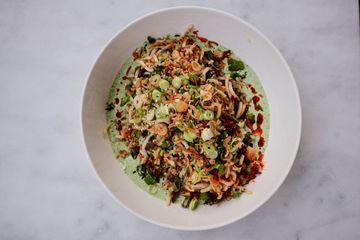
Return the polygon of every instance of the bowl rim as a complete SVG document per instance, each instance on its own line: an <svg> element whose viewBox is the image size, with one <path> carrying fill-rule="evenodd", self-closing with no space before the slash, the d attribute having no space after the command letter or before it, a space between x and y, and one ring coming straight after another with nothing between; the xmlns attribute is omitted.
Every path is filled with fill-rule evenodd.
<svg viewBox="0 0 360 240"><path fill-rule="evenodd" d="M259 208L273 196L283 183L290 171L296 158L300 143L302 128L302 111L300 98L298 88L292 72L287 62L281 53L269 39L268 37L255 27L243 19L225 11L208 7L188 5L183 5L181 6L169 7L156 10L143 15L131 21L114 34L106 43L96 57L92 64L90 69L87 74L86 81L83 87L82 92L80 108L80 124L82 139L82 144L85 149L90 166L100 182L106 190L112 197L117 202L124 208L139 218L146 221L159 226L171 229L187 231L196 231L213 229L225 226L244 218ZM248 27L265 40L265 41L275 52L281 61L290 77L290 79L292 86L295 91L296 104L298 105L298 115L299 127L297 130L296 143L294 144L291 158L291 162L283 173L279 182L274 186L272 191L260 201L245 212L237 216L221 222L207 225L194 227L188 226L187 227L174 225L160 222L144 216L130 208L119 199L114 194L103 181L97 171L92 161L86 144L84 128L84 117L83 110L85 95L90 77L100 57L111 43L119 34L139 21L143 20L144 18L164 12L176 10L193 10L193 9L209 11L221 14L240 22Z"/></svg>

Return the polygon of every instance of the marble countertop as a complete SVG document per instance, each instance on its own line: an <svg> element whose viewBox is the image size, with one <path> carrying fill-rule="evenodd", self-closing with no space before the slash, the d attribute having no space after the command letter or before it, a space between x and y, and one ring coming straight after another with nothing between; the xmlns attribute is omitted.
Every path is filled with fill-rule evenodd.
<svg viewBox="0 0 360 240"><path fill-rule="evenodd" d="M185 0L176 2L163 0L102 1L30 1L0 1L0 219L0 239L129 239L209 239L360 239L360 82L359 10L357 0L273 1L244 0L240 1L195 1ZM283 185L269 201L245 219L219 229L197 232L187 232L165 229L140 220L116 203L102 186L93 173L82 145L80 126L80 100L87 73L97 55L107 41L121 28L132 20L148 12L165 7L190 4L213 7L227 11L246 20L264 32L282 52L292 69L298 84L303 109L303 129L300 149L292 170Z"/></svg>

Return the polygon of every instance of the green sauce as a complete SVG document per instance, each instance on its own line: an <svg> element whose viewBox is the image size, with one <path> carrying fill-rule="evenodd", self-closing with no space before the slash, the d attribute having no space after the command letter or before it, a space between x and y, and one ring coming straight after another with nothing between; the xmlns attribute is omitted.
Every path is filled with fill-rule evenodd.
<svg viewBox="0 0 360 240"><path fill-rule="evenodd" d="M263 133L262 135L265 140L265 145L260 149L264 153L267 146L270 124L270 118L269 107L265 92L257 75L246 63L245 65L245 69L239 73L246 73L246 82L250 84L256 89L257 95L261 96L258 104L262 106L262 111L259 111L263 114L264 120L262 125ZM163 189L160 185L161 184L148 186L136 172L136 168L139 163L139 159L133 159L131 155L124 159L118 159L128 177L139 187L150 194L160 199L165 200L167 196L167 191ZM130 82L126 80L121 79L125 74L129 66L136 67L138 64L133 61L131 56L123 65L120 69L114 81L109 94L108 102L113 102L116 97L120 99L126 96L125 91L125 86ZM115 128L114 122L117 118L116 113L123 110L126 106L115 105L114 109L107 111L106 115L108 123L110 123L109 132L109 138L112 149L115 155L121 150L126 150L127 148L123 142L116 139L118 132ZM252 99L254 95L250 89L248 88L242 90L245 91L248 100ZM256 115L257 112L252 105L249 111ZM226 50L228 49L222 46L218 46L218 50ZM199 41L199 45L206 50L205 45ZM257 139L254 143L254 147L257 148ZM181 197L176 201L178 202L183 201ZM233 53L232 58L237 58Z"/></svg>

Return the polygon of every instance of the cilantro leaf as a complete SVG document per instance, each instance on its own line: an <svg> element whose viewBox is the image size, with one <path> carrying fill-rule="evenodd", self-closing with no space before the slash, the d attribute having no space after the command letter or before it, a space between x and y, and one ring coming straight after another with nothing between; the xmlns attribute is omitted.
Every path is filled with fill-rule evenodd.
<svg viewBox="0 0 360 240"><path fill-rule="evenodd" d="M236 71L243 70L245 68L244 63L240 60L238 60L230 58L228 60L228 69L231 71Z"/></svg>

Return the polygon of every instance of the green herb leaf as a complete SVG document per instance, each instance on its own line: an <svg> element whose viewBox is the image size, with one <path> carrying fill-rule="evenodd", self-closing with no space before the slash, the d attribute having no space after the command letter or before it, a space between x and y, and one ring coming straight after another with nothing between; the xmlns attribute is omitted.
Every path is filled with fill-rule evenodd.
<svg viewBox="0 0 360 240"><path fill-rule="evenodd" d="M209 196L207 192L203 192L205 193L201 193L199 199L201 201L206 202L209 198Z"/></svg>
<svg viewBox="0 0 360 240"><path fill-rule="evenodd" d="M196 84L196 83L199 78L199 76L194 74L189 74L189 81Z"/></svg>
<svg viewBox="0 0 360 240"><path fill-rule="evenodd" d="M218 154L218 156L216 160L219 161L221 161L221 156L224 150L224 147L221 142L220 145L219 143L217 148Z"/></svg>
<svg viewBox="0 0 360 240"><path fill-rule="evenodd" d="M257 105L259 109L259 110L263 111L263 107L259 104Z"/></svg>
<svg viewBox="0 0 360 240"><path fill-rule="evenodd" d="M198 90L199 88L199 86L193 85L188 85L189 88L192 89Z"/></svg>
<svg viewBox="0 0 360 240"><path fill-rule="evenodd" d="M132 148L131 151L131 155L133 159L136 159L139 153L139 149L137 148Z"/></svg>
<svg viewBox="0 0 360 240"><path fill-rule="evenodd" d="M154 68L152 74L152 75L156 75L157 74L161 75L163 68L162 66L157 66L155 67Z"/></svg>
<svg viewBox="0 0 360 240"><path fill-rule="evenodd" d="M144 178L146 176L147 172L147 168L145 164L140 164L142 165L138 165L136 168L136 171L141 178Z"/></svg>
<svg viewBox="0 0 360 240"><path fill-rule="evenodd" d="M148 36L147 39L150 44L154 43L156 40L157 39L151 36Z"/></svg>
<svg viewBox="0 0 360 240"><path fill-rule="evenodd" d="M215 165L214 168L218 170L218 174L221 176L225 174L225 168L224 164L221 164L219 163Z"/></svg>
<svg viewBox="0 0 360 240"><path fill-rule="evenodd" d="M236 79L235 78L240 76L241 75L237 72L232 72L230 75L231 80L232 79Z"/></svg>
<svg viewBox="0 0 360 240"><path fill-rule="evenodd" d="M204 56L209 59L213 59L214 57L214 53L210 50L204 52Z"/></svg>
<svg viewBox="0 0 360 240"><path fill-rule="evenodd" d="M255 122L255 115L253 113L249 112L246 114L247 121L248 121L252 124L256 123Z"/></svg>
<svg viewBox="0 0 360 240"><path fill-rule="evenodd" d="M145 183L149 185L152 185L156 183L156 181L152 175L148 174L147 174L144 179Z"/></svg>
<svg viewBox="0 0 360 240"><path fill-rule="evenodd" d="M221 136L220 136L223 141L228 135L227 131L223 131L221 134Z"/></svg>
<svg viewBox="0 0 360 240"><path fill-rule="evenodd" d="M145 111L143 109L139 108L140 109L136 109L136 113L134 113L142 117L145 115Z"/></svg>
<svg viewBox="0 0 360 240"><path fill-rule="evenodd" d="M232 72L230 75L231 78L234 79L237 77L240 77L241 79L245 79L247 75L247 72L245 72L242 74L241 74L237 72Z"/></svg>
<svg viewBox="0 0 360 240"><path fill-rule="evenodd" d="M195 108L200 111L204 111L205 109L200 105L199 105Z"/></svg>
<svg viewBox="0 0 360 240"><path fill-rule="evenodd" d="M177 127L174 127L172 131L175 133L179 132L183 132L182 131L179 127L175 126Z"/></svg>
<svg viewBox="0 0 360 240"><path fill-rule="evenodd" d="M180 190L181 184L180 178L177 176L174 178L174 182L173 180L172 185L174 192L178 192Z"/></svg>
<svg viewBox="0 0 360 240"><path fill-rule="evenodd" d="M246 173L248 176L251 172L251 168L249 164L246 168Z"/></svg>
<svg viewBox="0 0 360 240"><path fill-rule="evenodd" d="M233 193L232 196L234 198L239 198L241 196L242 192L241 191L237 191Z"/></svg>
<svg viewBox="0 0 360 240"><path fill-rule="evenodd" d="M252 145L252 141L251 134L250 132L247 132L244 137L243 139L243 143L246 145Z"/></svg>
<svg viewBox="0 0 360 240"><path fill-rule="evenodd" d="M228 60L228 69L231 71L236 71L243 70L245 68L244 63L240 60L238 60L230 58Z"/></svg>
<svg viewBox="0 0 360 240"><path fill-rule="evenodd" d="M160 146L162 149L168 149L170 146L169 142L165 140L165 142L164 140Z"/></svg>
<svg viewBox="0 0 360 240"><path fill-rule="evenodd" d="M114 109L115 106L114 103L110 102L111 103L106 103L106 108L105 109L106 111L110 111Z"/></svg>
<svg viewBox="0 0 360 240"><path fill-rule="evenodd" d="M125 96L121 98L121 102L120 106L123 107L125 105L127 105L125 104L129 102L129 97L127 96Z"/></svg>

